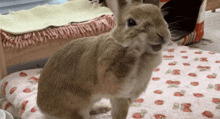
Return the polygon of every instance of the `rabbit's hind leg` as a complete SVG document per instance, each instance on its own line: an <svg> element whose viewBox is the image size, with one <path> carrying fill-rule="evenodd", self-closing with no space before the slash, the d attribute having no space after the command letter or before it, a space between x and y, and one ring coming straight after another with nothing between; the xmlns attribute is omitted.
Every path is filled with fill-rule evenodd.
<svg viewBox="0 0 220 119"><path fill-rule="evenodd" d="M70 92L66 91L66 92L62 94L65 96L61 97L60 96L62 102L58 110L62 111L60 113L59 115L57 112L57 117L63 117L60 119L89 119L89 112L91 107L91 103L90 96L82 93L82 90L80 94L74 93L75 92Z"/></svg>
<svg viewBox="0 0 220 119"><path fill-rule="evenodd" d="M131 100L128 98L111 98L110 101L112 106L112 110L111 115L112 115L112 119L126 119L128 113L129 107L131 103Z"/></svg>
<svg viewBox="0 0 220 119"><path fill-rule="evenodd" d="M72 111L68 113L67 111L64 115L64 112L62 116L60 115L55 116L51 116L46 114L45 115L43 119L89 119L89 110L82 110L78 111Z"/></svg>
<svg viewBox="0 0 220 119"><path fill-rule="evenodd" d="M90 117L89 113L90 109L89 108L87 109L82 109L74 110L70 112L65 112L67 113L60 118L58 119L90 119Z"/></svg>

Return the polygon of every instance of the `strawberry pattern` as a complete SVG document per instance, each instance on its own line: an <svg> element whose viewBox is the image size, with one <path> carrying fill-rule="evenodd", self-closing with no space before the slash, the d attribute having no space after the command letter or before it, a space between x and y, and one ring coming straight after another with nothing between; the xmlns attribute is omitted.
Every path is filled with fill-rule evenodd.
<svg viewBox="0 0 220 119"><path fill-rule="evenodd" d="M202 51L198 49L184 46L172 45L162 52L163 58L162 64L157 67L154 70L147 89L142 95L131 104L127 119L196 119L220 119L220 75L219 77L220 69L220 54L207 51ZM34 119L44 119L44 115L39 110L36 104L37 86L41 69L33 69L14 73L7 76L0 83L0 104L1 108L7 110L15 116L25 119L29 118ZM91 116L92 119L111 119L110 115L111 111L104 114L94 115ZM109 104L108 100L103 103Z"/></svg>
<svg viewBox="0 0 220 119"><path fill-rule="evenodd" d="M16 118L20 119L45 119L43 114L40 113L36 105L37 87L38 82L40 74L41 73L39 73L41 69L33 69L31 70L25 70L20 72L16 72L9 75L2 80L0 84L0 108L1 108L8 111L9 112Z"/></svg>
<svg viewBox="0 0 220 119"><path fill-rule="evenodd" d="M201 51L201 50L184 46L179 46L173 45L169 46L167 50L163 52L163 60L162 64L155 69L152 75L152 77L147 89L140 97L145 100L138 107L132 106L129 111L129 115L136 114L140 112L139 110L146 109L147 113L142 117L138 119L176 119L174 118L183 119L189 118L206 119L211 118L216 119L220 118L219 110L220 108L220 84L220 78L218 74L220 73L220 54L207 51ZM132 116L128 116L128 119L132 119Z"/></svg>

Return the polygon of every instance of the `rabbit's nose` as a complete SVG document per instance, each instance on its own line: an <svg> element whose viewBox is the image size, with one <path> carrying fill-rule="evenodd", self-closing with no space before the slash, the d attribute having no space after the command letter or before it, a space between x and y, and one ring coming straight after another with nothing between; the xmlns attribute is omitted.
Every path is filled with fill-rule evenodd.
<svg viewBox="0 0 220 119"><path fill-rule="evenodd" d="M158 37L159 37L159 41L161 44L165 44L166 42L164 38L164 37L157 33Z"/></svg>

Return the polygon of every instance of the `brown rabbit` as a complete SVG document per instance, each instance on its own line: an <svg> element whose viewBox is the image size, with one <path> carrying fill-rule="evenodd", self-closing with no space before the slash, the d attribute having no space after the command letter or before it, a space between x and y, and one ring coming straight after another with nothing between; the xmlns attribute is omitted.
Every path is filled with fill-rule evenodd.
<svg viewBox="0 0 220 119"><path fill-rule="evenodd" d="M112 119L126 119L130 104L145 90L150 79L153 69L159 65L162 59L161 52L163 48L170 40L170 34L167 23L165 21L158 7L150 4L142 4L140 0L134 0L130 2L126 2L126 0L115 0L116 7L112 8L114 14L116 19L116 26L112 31L107 34L94 37L83 38L71 41L54 54L47 62L42 71L39 82L37 102L38 106L42 112L52 117L55 117L61 119L89 119L90 117L89 113L90 109L94 103L102 98L109 98L112 105Z"/></svg>

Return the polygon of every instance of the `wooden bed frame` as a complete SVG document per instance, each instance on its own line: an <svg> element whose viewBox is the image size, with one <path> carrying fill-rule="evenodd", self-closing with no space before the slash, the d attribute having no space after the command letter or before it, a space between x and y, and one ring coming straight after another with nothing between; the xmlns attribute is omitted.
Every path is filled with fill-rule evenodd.
<svg viewBox="0 0 220 119"><path fill-rule="evenodd" d="M5 47L3 48L1 37L0 38L0 79L1 79L8 75L7 71L7 67L19 64L26 62L28 62L43 58L51 56L54 53L61 47L68 42L74 39L61 40L59 39L47 41L47 43L40 42L36 42L36 44L27 46L28 47L22 48L17 48ZM54 47L51 47L52 46Z"/></svg>
<svg viewBox="0 0 220 119"><path fill-rule="evenodd" d="M0 41L0 79L1 79L7 75L7 69L6 65L5 56L3 49L2 41ZM1 36L0 34L0 38L1 40Z"/></svg>
<svg viewBox="0 0 220 119"><path fill-rule="evenodd" d="M36 43L23 48L19 48L3 47L2 43L1 34L0 36L0 80L4 78L4 77L8 75L7 67L8 69L8 67L24 63L37 60L44 58L48 58L49 57L62 47L65 44L72 40L76 39L78 38L60 39L49 40L46 42L36 42ZM92 36L93 36L108 32L109 30L107 31L101 31L95 34L91 35Z"/></svg>

